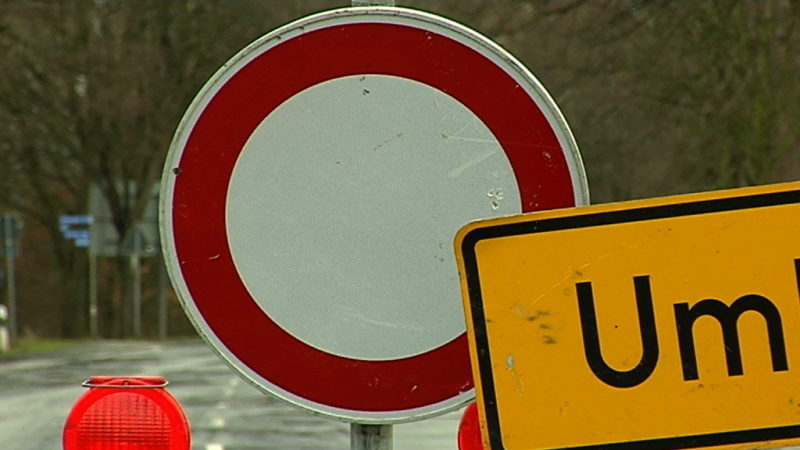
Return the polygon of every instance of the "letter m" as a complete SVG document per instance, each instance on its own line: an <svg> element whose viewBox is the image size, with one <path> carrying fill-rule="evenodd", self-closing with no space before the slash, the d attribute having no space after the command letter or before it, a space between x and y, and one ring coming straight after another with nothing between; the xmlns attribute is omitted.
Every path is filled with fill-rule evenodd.
<svg viewBox="0 0 800 450"><path fill-rule="evenodd" d="M739 317L746 311L754 311L760 313L766 320L773 371L788 371L786 351L781 318L776 306L768 299L759 295L752 294L740 297L729 306L716 299L706 299L699 302L690 308L687 303L674 304L674 309L684 380L698 380L698 371L693 332L693 325L698 318L704 315L714 316L721 325L726 355L726 359L729 376L742 375L743 371L740 344L737 325Z"/></svg>

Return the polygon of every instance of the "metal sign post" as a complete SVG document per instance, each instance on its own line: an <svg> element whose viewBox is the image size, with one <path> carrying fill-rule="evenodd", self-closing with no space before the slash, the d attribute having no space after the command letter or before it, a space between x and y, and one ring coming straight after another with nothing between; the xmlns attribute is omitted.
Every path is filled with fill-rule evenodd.
<svg viewBox="0 0 800 450"><path fill-rule="evenodd" d="M392 450L393 446L393 425L376 425L351 423L351 450Z"/></svg>
<svg viewBox="0 0 800 450"><path fill-rule="evenodd" d="M97 255L93 247L90 246L87 253L88 255L88 271L89 287L88 291L89 301L89 319L90 335L93 339L99 336L98 319L98 308L97 285ZM94 239L93 235L90 239Z"/></svg>
<svg viewBox="0 0 800 450"><path fill-rule="evenodd" d="M12 344L16 341L18 333L17 330L17 315L16 298L15 275L14 261L16 253L19 251L17 241L21 232L21 224L15 216L6 212L3 216L2 226L3 228L3 244L5 261L6 279L6 297L8 304L8 328L10 340Z"/></svg>
<svg viewBox="0 0 800 450"><path fill-rule="evenodd" d="M155 263L158 265L158 291L157 295L158 311L158 335L160 339L166 339L168 334L168 317L167 292L167 282L168 284L166 269L162 258Z"/></svg>
<svg viewBox="0 0 800 450"><path fill-rule="evenodd" d="M130 255L131 272L134 278L132 284L133 330L133 337L138 338L142 337L141 322L142 307L141 288L141 233L134 232L132 237L133 243L133 250Z"/></svg>
<svg viewBox="0 0 800 450"><path fill-rule="evenodd" d="M59 228L66 239L73 240L76 246L80 248L87 248L88 265L87 269L88 275L88 303L89 329L91 337L98 337L97 298L97 254L92 244L97 238L92 231L92 227L94 220L93 216L88 214L80 215L63 215L59 217Z"/></svg>
<svg viewBox="0 0 800 450"><path fill-rule="evenodd" d="M396 5L394 0L352 0L350 5L354 7L373 6L387 6L391 7Z"/></svg>
<svg viewBox="0 0 800 450"><path fill-rule="evenodd" d="M148 235L149 228L148 225L142 222L137 222L127 233L119 249L120 253L129 256L130 271L133 277L131 289L131 303L133 336L138 338L142 336L142 322L141 257L151 257L158 254L157 247L158 247L157 240Z"/></svg>

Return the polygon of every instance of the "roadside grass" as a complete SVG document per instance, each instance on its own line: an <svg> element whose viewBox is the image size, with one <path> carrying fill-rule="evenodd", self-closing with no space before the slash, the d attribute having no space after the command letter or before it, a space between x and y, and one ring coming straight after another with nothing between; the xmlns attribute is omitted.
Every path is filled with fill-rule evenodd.
<svg viewBox="0 0 800 450"><path fill-rule="evenodd" d="M81 340L59 339L22 338L20 338L7 352L0 352L0 359L8 357L25 355L38 353L42 353L61 349L79 344Z"/></svg>

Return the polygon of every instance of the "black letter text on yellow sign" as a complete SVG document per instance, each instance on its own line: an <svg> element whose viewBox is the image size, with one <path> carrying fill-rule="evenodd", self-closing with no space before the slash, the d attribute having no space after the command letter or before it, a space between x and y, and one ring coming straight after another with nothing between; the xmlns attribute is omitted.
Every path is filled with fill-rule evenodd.
<svg viewBox="0 0 800 450"><path fill-rule="evenodd" d="M478 398L492 449L592 448L606 446L635 449L716 447L735 448L796 445L800 440L800 192L800 182L544 212L468 224L459 233L456 242Z"/></svg>

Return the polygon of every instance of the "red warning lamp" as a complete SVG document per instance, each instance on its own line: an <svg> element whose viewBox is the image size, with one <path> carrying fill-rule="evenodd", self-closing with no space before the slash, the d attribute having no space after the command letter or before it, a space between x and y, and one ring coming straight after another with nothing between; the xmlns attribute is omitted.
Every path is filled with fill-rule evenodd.
<svg viewBox="0 0 800 450"><path fill-rule="evenodd" d="M129 377L95 376L82 385L89 388L77 401L66 420L63 436L63 450L190 450L190 434L188 421L178 402L165 388L167 381L160 377Z"/></svg>
<svg viewBox="0 0 800 450"><path fill-rule="evenodd" d="M472 402L466 407L459 425L458 438L458 446L459 450L484 450L483 442L481 432L478 411L476 402Z"/></svg>

